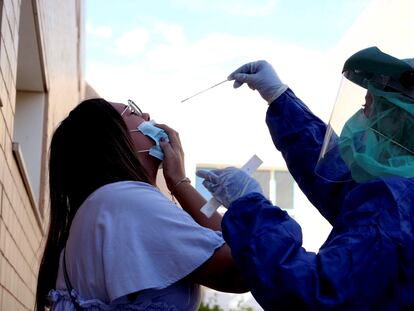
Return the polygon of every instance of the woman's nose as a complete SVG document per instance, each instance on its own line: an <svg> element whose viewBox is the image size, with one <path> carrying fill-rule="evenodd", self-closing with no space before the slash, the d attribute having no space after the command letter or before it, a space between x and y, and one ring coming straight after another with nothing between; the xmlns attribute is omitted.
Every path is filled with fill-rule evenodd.
<svg viewBox="0 0 414 311"><path fill-rule="evenodd" d="M150 115L147 113L142 113L142 117L145 121L149 121L150 119Z"/></svg>

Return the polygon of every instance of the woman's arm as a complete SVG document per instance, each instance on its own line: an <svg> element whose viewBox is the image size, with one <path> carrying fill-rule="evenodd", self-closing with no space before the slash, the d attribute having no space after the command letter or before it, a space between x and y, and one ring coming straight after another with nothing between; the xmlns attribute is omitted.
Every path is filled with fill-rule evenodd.
<svg viewBox="0 0 414 311"><path fill-rule="evenodd" d="M183 182L176 186L174 190L174 195L177 200L185 211L190 214L195 221L199 224L203 226L217 231L221 231L221 224L222 216L216 211L209 219L200 211L201 207L207 202L204 198L191 184L187 182Z"/></svg>
<svg viewBox="0 0 414 311"><path fill-rule="evenodd" d="M167 186L185 211L200 225L217 231L221 231L221 224L222 216L216 212L208 219L199 209L207 202L196 189L188 182L180 182L186 177L184 166L184 154L179 137L179 134L168 126L157 124L157 126L165 130L169 137L170 142L162 142L160 143L165 155L163 165L163 171ZM216 249L212 256L205 262L188 276L191 281L219 291L241 293L246 292L249 290L234 261L230 249L227 244L223 244L220 248Z"/></svg>
<svg viewBox="0 0 414 311"><path fill-rule="evenodd" d="M227 244L223 244L223 246L217 249L212 256L197 269L191 273L188 277L190 280L201 285L223 292L242 293L248 292L249 289L245 280L233 259L230 248Z"/></svg>
<svg viewBox="0 0 414 311"><path fill-rule="evenodd" d="M157 126L165 130L168 135L170 142L161 142L160 144L165 155L163 163L163 171L166 183L169 190L175 197L185 211L191 215L196 222L205 227L215 230L221 231L221 222L222 218L219 213L215 212L211 218L207 218L199 209L207 202L189 182L182 182L186 177L184 165L184 153L181 144L178 132L163 124L157 124Z"/></svg>

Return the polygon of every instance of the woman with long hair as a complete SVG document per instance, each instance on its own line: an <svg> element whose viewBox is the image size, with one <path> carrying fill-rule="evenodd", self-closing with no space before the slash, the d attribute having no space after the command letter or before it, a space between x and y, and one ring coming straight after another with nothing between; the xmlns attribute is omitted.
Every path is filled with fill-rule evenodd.
<svg viewBox="0 0 414 311"><path fill-rule="evenodd" d="M82 102L63 120L55 131L50 146L49 173L50 201L50 223L45 247L39 270L36 298L36 311L43 311L47 307L57 310L196 310L200 301L200 285L223 291L234 292L246 292L247 288L234 263L229 249L221 236L221 216L217 213L207 220L199 211L205 200L191 185L184 171L184 156L178 133L165 125L156 125L131 101L128 105L107 102L103 99L91 99ZM162 161L167 187L180 203L181 208L160 192L156 185L156 175Z"/></svg>

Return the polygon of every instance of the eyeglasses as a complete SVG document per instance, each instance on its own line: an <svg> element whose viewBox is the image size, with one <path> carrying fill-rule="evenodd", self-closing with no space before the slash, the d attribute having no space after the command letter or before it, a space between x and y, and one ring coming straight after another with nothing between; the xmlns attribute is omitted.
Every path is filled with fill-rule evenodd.
<svg viewBox="0 0 414 311"><path fill-rule="evenodd" d="M128 100L127 104L124 110L122 111L121 116L128 110L129 110L130 114L134 114L142 118L143 114L141 110L135 102L129 99Z"/></svg>
<svg viewBox="0 0 414 311"><path fill-rule="evenodd" d="M138 116L142 118L143 114L141 110L136 103L132 100L128 99L127 104L124 110L122 111L121 116L122 116L128 109L130 114L133 114ZM137 150L137 153L145 153L150 151L150 149L147 149L143 150ZM130 130L130 132L138 132L137 128L133 130Z"/></svg>

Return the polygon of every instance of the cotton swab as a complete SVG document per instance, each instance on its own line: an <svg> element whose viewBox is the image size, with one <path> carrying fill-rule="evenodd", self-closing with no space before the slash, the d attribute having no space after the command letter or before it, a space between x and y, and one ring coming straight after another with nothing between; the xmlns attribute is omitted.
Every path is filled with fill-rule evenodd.
<svg viewBox="0 0 414 311"><path fill-rule="evenodd" d="M230 80L225 79L227 80L225 80L220 82L210 87L198 92L195 94L185 99L181 100L181 104L182 103L192 98L209 90L226 82Z"/></svg>

